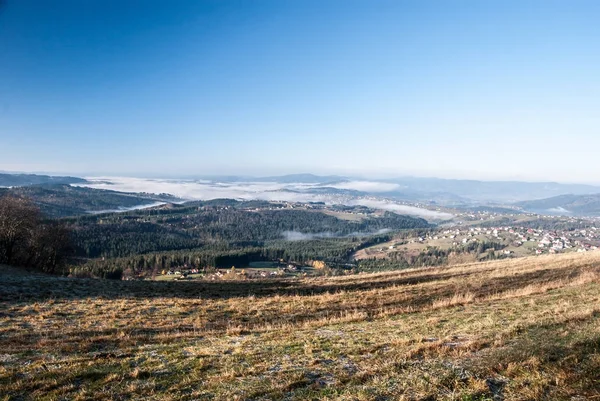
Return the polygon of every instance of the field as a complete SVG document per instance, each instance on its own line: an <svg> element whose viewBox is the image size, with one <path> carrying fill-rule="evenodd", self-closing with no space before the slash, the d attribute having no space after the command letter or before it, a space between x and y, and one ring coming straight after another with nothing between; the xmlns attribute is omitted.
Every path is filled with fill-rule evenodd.
<svg viewBox="0 0 600 401"><path fill-rule="evenodd" d="M231 400L589 400L600 398L600 252L527 258L445 267L332 277L236 282L147 282L57 278L0 266L0 400L99 400L104 399Z"/></svg>
<svg viewBox="0 0 600 401"><path fill-rule="evenodd" d="M330 215L342 220L355 221L360 221L366 218L364 217L366 216L362 215L353 213L349 213L337 211L329 210L323 210L322 212L325 214Z"/></svg>

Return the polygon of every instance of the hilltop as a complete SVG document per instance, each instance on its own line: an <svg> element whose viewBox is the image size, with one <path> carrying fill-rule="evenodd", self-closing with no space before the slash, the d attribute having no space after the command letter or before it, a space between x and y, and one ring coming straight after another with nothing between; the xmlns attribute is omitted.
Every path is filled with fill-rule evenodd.
<svg viewBox="0 0 600 401"><path fill-rule="evenodd" d="M541 213L556 215L600 216L600 194L590 194L588 195L563 195L545 199L521 202L516 205L526 210Z"/></svg>
<svg viewBox="0 0 600 401"><path fill-rule="evenodd" d="M87 183L87 180L78 177L64 176L54 176L31 174L16 174L0 173L0 187L14 187L47 184L82 184Z"/></svg>
<svg viewBox="0 0 600 401"><path fill-rule="evenodd" d="M59 184L46 184L22 186L10 188L0 188L0 197L5 195L30 198L47 217L60 217L123 211L138 208L147 207L167 202L180 201L177 197L165 194L160 195L140 193L129 193L75 186L64 183Z"/></svg>
<svg viewBox="0 0 600 401"><path fill-rule="evenodd" d="M600 396L600 303L600 251L583 254L570 254L368 274L260 281L178 282L122 281L58 278L1 266L0 272L0 393L7 399L184 399L265 400L269 399L382 400L555 400L592 399Z"/></svg>

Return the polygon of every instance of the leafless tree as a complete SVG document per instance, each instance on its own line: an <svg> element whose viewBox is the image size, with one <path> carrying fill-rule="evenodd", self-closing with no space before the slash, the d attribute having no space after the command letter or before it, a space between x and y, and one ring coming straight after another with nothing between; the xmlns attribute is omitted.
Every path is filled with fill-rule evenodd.
<svg viewBox="0 0 600 401"><path fill-rule="evenodd" d="M51 273L57 273L65 261L70 249L70 233L64 224L55 220L44 220L37 206L27 199L13 196L2 196L0 200L0 263L33 267Z"/></svg>
<svg viewBox="0 0 600 401"><path fill-rule="evenodd" d="M33 232L40 223L40 211L27 199L10 196L5 196L0 199L0 262L9 264L13 263L15 258L18 253L28 247L29 242L33 235Z"/></svg>
<svg viewBox="0 0 600 401"><path fill-rule="evenodd" d="M33 233L31 241L27 265L33 265L49 273L58 273L58 270L66 259L71 250L70 243L70 232L64 225L57 222L48 222L39 226Z"/></svg>

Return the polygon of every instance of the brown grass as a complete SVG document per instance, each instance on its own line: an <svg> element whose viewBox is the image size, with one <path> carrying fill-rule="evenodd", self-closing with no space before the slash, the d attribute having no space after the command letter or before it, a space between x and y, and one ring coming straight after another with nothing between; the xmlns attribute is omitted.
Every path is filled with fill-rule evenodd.
<svg viewBox="0 0 600 401"><path fill-rule="evenodd" d="M422 400L473 400L600 399L600 253L542 257L338 277L238 282L114 282L98 280L62 279L0 267L0 400L35 399L198 399L233 400L237 399Z"/></svg>

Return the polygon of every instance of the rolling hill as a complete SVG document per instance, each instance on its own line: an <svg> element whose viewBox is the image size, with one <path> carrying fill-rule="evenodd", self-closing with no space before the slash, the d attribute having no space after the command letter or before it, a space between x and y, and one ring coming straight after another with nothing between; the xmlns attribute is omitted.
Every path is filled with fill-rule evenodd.
<svg viewBox="0 0 600 401"><path fill-rule="evenodd" d="M42 185L34 185L9 188L0 188L0 196L5 194L29 198L38 205L43 213L50 217L62 217L80 215L92 213L116 211L157 204L161 202L177 201L178 198L167 195L158 195L134 193L127 193L108 190L104 190L73 186L66 184L46 184Z"/></svg>
<svg viewBox="0 0 600 401"><path fill-rule="evenodd" d="M599 396L600 346L600 253L596 252L380 273L286 280L172 282L118 281L58 278L0 266L0 393L7 399L147 399L308 400L572 400L594 399Z"/></svg>
<svg viewBox="0 0 600 401"><path fill-rule="evenodd" d="M80 184L88 182L85 179L76 177L64 176L54 176L30 174L16 174L0 173L0 187L14 187L47 184Z"/></svg>
<svg viewBox="0 0 600 401"><path fill-rule="evenodd" d="M592 194L600 192L600 187L581 184L566 184L551 182L490 181L465 180L430 178L407 177L388 180L402 186L404 191L427 193L443 192L478 202L513 202L547 198L567 194Z"/></svg>
<svg viewBox="0 0 600 401"><path fill-rule="evenodd" d="M528 211L539 213L563 215L594 216L600 216L600 194L580 195L571 195L563 195L539 200L520 202L516 205Z"/></svg>

